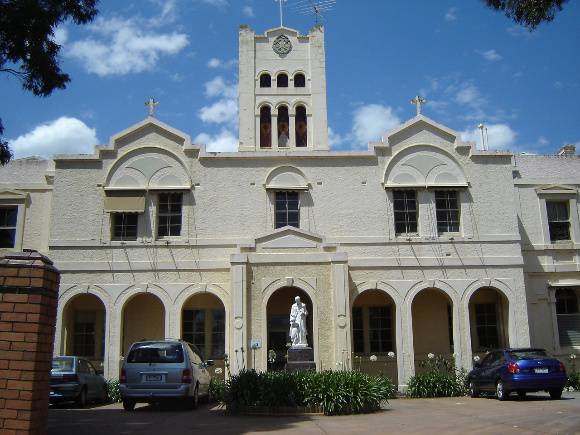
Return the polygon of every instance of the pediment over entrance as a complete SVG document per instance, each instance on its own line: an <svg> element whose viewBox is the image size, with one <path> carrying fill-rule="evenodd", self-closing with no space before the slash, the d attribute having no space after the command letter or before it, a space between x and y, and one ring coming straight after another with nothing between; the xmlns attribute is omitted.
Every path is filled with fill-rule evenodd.
<svg viewBox="0 0 580 435"><path fill-rule="evenodd" d="M568 194L573 195L577 194L579 190L574 186L566 185L552 184L550 185L545 185L539 186L535 189L538 194Z"/></svg>
<svg viewBox="0 0 580 435"><path fill-rule="evenodd" d="M275 230L271 233L259 237L255 239L254 247L258 250L297 249L321 249L324 243L324 240L322 236L312 233L306 231L295 227L286 226Z"/></svg>

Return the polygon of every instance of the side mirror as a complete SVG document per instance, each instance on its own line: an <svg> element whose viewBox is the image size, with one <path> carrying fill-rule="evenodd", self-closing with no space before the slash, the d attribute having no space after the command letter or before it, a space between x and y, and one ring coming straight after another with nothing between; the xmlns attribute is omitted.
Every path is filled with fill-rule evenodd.
<svg viewBox="0 0 580 435"><path fill-rule="evenodd" d="M207 360L206 362L206 366L211 367L209 366L214 366L215 364L214 360Z"/></svg>

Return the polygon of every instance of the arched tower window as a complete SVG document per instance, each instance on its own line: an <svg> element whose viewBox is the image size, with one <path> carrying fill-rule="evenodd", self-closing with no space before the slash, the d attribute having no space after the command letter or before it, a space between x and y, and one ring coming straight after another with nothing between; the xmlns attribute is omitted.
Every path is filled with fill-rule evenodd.
<svg viewBox="0 0 580 435"><path fill-rule="evenodd" d="M295 124L296 146L299 147L307 147L308 143L308 138L306 108L303 106L296 106Z"/></svg>
<svg viewBox="0 0 580 435"><path fill-rule="evenodd" d="M271 86L271 78L270 74L266 73L264 73L260 75L260 88L270 88Z"/></svg>
<svg viewBox="0 0 580 435"><path fill-rule="evenodd" d="M287 88L288 86L288 75L284 73L280 73L277 77L277 87L280 88Z"/></svg>
<svg viewBox="0 0 580 435"><path fill-rule="evenodd" d="M277 127L278 147L287 147L289 140L289 112L287 106L280 106L278 110Z"/></svg>
<svg viewBox="0 0 580 435"><path fill-rule="evenodd" d="M304 74L300 73L296 73L294 77L294 87L298 88L302 88L305 87L305 82L306 80Z"/></svg>
<svg viewBox="0 0 580 435"><path fill-rule="evenodd" d="M269 106L263 106L260 110L260 148L271 148L271 133L272 129L271 122L271 110Z"/></svg>

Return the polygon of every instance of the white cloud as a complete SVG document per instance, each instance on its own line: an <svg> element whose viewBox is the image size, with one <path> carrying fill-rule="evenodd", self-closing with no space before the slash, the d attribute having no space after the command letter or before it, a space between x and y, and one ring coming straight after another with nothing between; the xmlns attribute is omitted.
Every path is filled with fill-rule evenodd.
<svg viewBox="0 0 580 435"><path fill-rule="evenodd" d="M358 108L354 111L352 133L358 146L365 145L372 141L376 141L380 139L382 135L395 127L401 123L400 119L396 116L392 108L378 104L370 104Z"/></svg>
<svg viewBox="0 0 580 435"><path fill-rule="evenodd" d="M68 30L63 26L62 26L55 28L54 33L52 38L54 42L60 46L62 46L67 42L68 38Z"/></svg>
<svg viewBox="0 0 580 435"><path fill-rule="evenodd" d="M502 150L509 150L507 149L515 150L516 148L515 140L518 134L507 124L501 123L493 124L486 125L489 149ZM461 132L461 135L464 141L470 141L475 142L478 149L482 149L482 142L481 131L478 127L473 129Z"/></svg>
<svg viewBox="0 0 580 435"><path fill-rule="evenodd" d="M209 106L205 106L200 109L198 115L201 120L206 123L214 123L218 124L227 123L232 124L236 122L238 117L238 105L235 100L222 99Z"/></svg>
<svg viewBox="0 0 580 435"><path fill-rule="evenodd" d="M205 88L205 92L206 96L210 98L215 97L223 97L231 99L237 98L238 90L238 86L235 84L227 84L221 76L218 76L213 79L209 81L204 84Z"/></svg>
<svg viewBox="0 0 580 435"><path fill-rule="evenodd" d="M187 34L177 32L167 33L156 33L151 31L139 20L113 18L109 19L99 18L95 23L87 27L93 36L71 44L65 55L80 61L88 72L101 76L114 75L123 75L151 70L155 68L161 56L166 55L173 55L179 52L189 44Z"/></svg>
<svg viewBox="0 0 580 435"><path fill-rule="evenodd" d="M217 68L228 69L238 64L238 60L236 59L231 59L227 61L222 61L221 59L217 58L211 58L208 62L207 64L208 68L216 69Z"/></svg>
<svg viewBox="0 0 580 435"><path fill-rule="evenodd" d="M194 143L199 144L205 144L207 152L232 152L238 150L238 139L234 133L226 129L222 129L221 132L215 135L211 135L207 133L201 133L194 139Z"/></svg>
<svg viewBox="0 0 580 435"><path fill-rule="evenodd" d="M49 157L55 154L68 154L93 153L93 147L99 143L96 134L96 130L88 127L85 123L78 119L69 117L60 117L58 119L39 125L27 133L9 141L12 149L16 158L24 157L34 155L45 157Z"/></svg>
<svg viewBox="0 0 580 435"><path fill-rule="evenodd" d="M489 49L491 50L484 51L480 51L478 52L486 61L491 62L496 62L501 60L502 56L493 49Z"/></svg>
<svg viewBox="0 0 580 435"><path fill-rule="evenodd" d="M328 137L329 147L331 148L335 148L339 147L344 143L345 139L343 136L336 132L330 127L328 127Z"/></svg>
<svg viewBox="0 0 580 435"><path fill-rule="evenodd" d="M472 83L463 83L461 87L457 92L455 96L455 99L458 103L469 106L473 108L478 108L485 104L486 100L481 94L478 88Z"/></svg>
<svg viewBox="0 0 580 435"><path fill-rule="evenodd" d="M535 32L531 31L528 29L522 26L516 25L513 26L506 29L506 30L512 37L525 39L529 39L535 36Z"/></svg>
<svg viewBox="0 0 580 435"><path fill-rule="evenodd" d="M223 8L229 5L229 4L228 0L202 0L203 2L209 5L220 8Z"/></svg>
<svg viewBox="0 0 580 435"><path fill-rule="evenodd" d="M242 13L247 17L254 17L254 11L252 7L250 6L244 6L242 10Z"/></svg>
<svg viewBox="0 0 580 435"><path fill-rule="evenodd" d="M449 9L448 9L445 15L445 21L450 22L455 21L457 18L456 11L457 13L457 8L453 8L453 7Z"/></svg>

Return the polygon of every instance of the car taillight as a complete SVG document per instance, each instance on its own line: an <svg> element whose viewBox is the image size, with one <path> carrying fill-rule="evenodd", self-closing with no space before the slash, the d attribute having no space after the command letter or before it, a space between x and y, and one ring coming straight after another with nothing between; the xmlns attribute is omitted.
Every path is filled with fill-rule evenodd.
<svg viewBox="0 0 580 435"><path fill-rule="evenodd" d="M566 371L565 366L562 362L559 362L559 370L560 372L564 372Z"/></svg>
<svg viewBox="0 0 580 435"><path fill-rule="evenodd" d="M520 372L520 367L515 362L512 362L508 363L508 372L512 374L515 374Z"/></svg>
<svg viewBox="0 0 580 435"><path fill-rule="evenodd" d="M191 370L187 368L188 369L184 369L182 373L182 383L188 383L186 384L192 383L192 379Z"/></svg>
<svg viewBox="0 0 580 435"><path fill-rule="evenodd" d="M119 380L120 385L121 384L126 384L127 380L126 375L126 370L122 368Z"/></svg>
<svg viewBox="0 0 580 435"><path fill-rule="evenodd" d="M79 381L79 379L77 375L63 375L61 379L61 382L64 383L78 383Z"/></svg>

